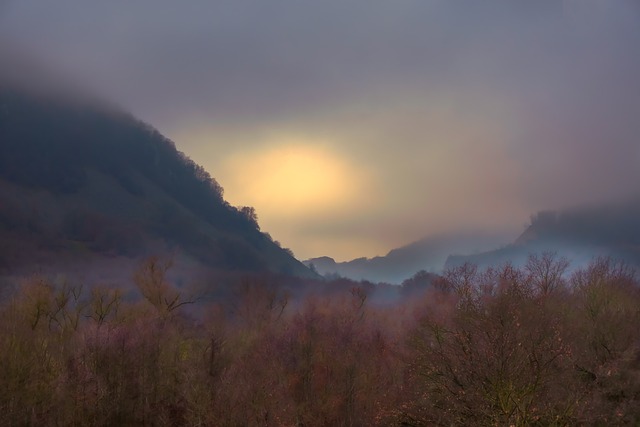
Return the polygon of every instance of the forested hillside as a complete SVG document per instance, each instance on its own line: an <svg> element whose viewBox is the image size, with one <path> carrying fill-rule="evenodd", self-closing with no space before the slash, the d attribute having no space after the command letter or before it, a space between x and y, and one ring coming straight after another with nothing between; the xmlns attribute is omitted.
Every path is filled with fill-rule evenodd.
<svg viewBox="0 0 640 427"><path fill-rule="evenodd" d="M88 98L34 90L0 81L0 231L4 240L0 249L0 268L8 269L34 261L30 256L35 252L48 264L64 253L133 257L164 251L179 251L208 267L226 271L273 272L311 277L312 273L260 231L255 211L250 207L236 208L224 201L222 188L210 174L178 150L173 142L132 116Z"/></svg>

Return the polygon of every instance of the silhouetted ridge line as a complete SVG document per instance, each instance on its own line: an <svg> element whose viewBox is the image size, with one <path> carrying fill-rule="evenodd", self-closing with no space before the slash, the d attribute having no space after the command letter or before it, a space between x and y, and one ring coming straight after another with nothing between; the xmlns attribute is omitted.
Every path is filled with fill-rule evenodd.
<svg viewBox="0 0 640 427"><path fill-rule="evenodd" d="M169 248L178 247L212 268L258 272L262 271L313 276L310 271L260 231L255 211L250 207L235 208L223 199L223 188L206 170L177 149L175 144L151 126L120 110L82 96L63 97L58 90L53 94L0 82L0 185L6 193L4 206L0 206L0 226L13 235L10 239L19 239L15 218L28 216L30 241L39 248L78 246L77 241L87 250L120 254L136 253L141 247L151 252L160 238ZM34 197L21 200L20 193ZM125 243L129 240L136 240L143 243ZM8 244L7 252L15 248Z"/></svg>

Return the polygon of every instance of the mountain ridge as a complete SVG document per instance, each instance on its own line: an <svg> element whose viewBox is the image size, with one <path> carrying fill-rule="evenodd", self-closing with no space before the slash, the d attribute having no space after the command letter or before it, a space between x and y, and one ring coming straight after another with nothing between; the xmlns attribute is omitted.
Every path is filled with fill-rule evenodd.
<svg viewBox="0 0 640 427"><path fill-rule="evenodd" d="M473 255L461 256L451 256L447 259L446 267L454 267L469 262L484 267L509 262L519 265L524 263L531 253L550 251L569 258L576 267L587 263L596 256L609 256L636 266L640 266L640 196L633 196L625 200L580 206L562 210L540 211L532 216L530 225L510 244L496 250Z"/></svg>
<svg viewBox="0 0 640 427"><path fill-rule="evenodd" d="M448 256L452 253L472 252L498 246L506 239L501 234L485 232L461 232L429 236L401 247L390 250L386 255L369 258L363 257L344 262L337 262L329 256L313 258L303 261L308 266L313 266L320 274L331 276L336 275L349 278L353 280L365 280L398 284L410 278L416 273L423 270L434 273L439 272L443 269Z"/></svg>
<svg viewBox="0 0 640 427"><path fill-rule="evenodd" d="M255 211L250 207L235 208L224 200L222 187L206 171L177 149L173 142L129 113L80 97L62 98L0 79L0 196L3 202L0 208L0 234L4 238L0 250L0 264L10 270L13 262L29 265L29 252L49 252L47 258L55 258L55 252L89 252L101 256L135 257L159 251L181 251L207 268L240 272L265 272L306 277L316 277L305 266L260 231Z"/></svg>

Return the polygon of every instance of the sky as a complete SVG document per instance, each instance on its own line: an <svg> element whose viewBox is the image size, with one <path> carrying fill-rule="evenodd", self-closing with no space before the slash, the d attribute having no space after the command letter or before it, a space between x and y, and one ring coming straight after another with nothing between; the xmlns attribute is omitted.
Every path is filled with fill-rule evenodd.
<svg viewBox="0 0 640 427"><path fill-rule="evenodd" d="M235 206L255 206L261 227L302 259L326 254L340 260L381 254L425 236L465 229L503 232L514 239L524 228L533 212L638 195L640 175L640 2L633 0L512 0L508 1L408 0L207 0L117 0L94 2L83 0L0 0L0 42L37 58L145 120L173 140L179 149L206 168L225 189L225 198ZM10 60L0 55L0 66L10 66Z"/></svg>

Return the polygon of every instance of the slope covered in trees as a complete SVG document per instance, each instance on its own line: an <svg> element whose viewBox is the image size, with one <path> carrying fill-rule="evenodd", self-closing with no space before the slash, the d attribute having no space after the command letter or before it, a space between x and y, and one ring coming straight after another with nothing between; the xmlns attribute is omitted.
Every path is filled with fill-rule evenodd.
<svg viewBox="0 0 640 427"><path fill-rule="evenodd" d="M84 97L63 94L0 81L0 231L4 240L0 252L0 268L28 261L29 251L39 251L50 255L56 253L91 253L114 256L134 256L161 250L179 250L201 263L220 270L263 271L308 276L313 274L260 230L252 208L235 208L224 201L222 187L201 167L175 148L174 144L151 127L120 111Z"/></svg>

